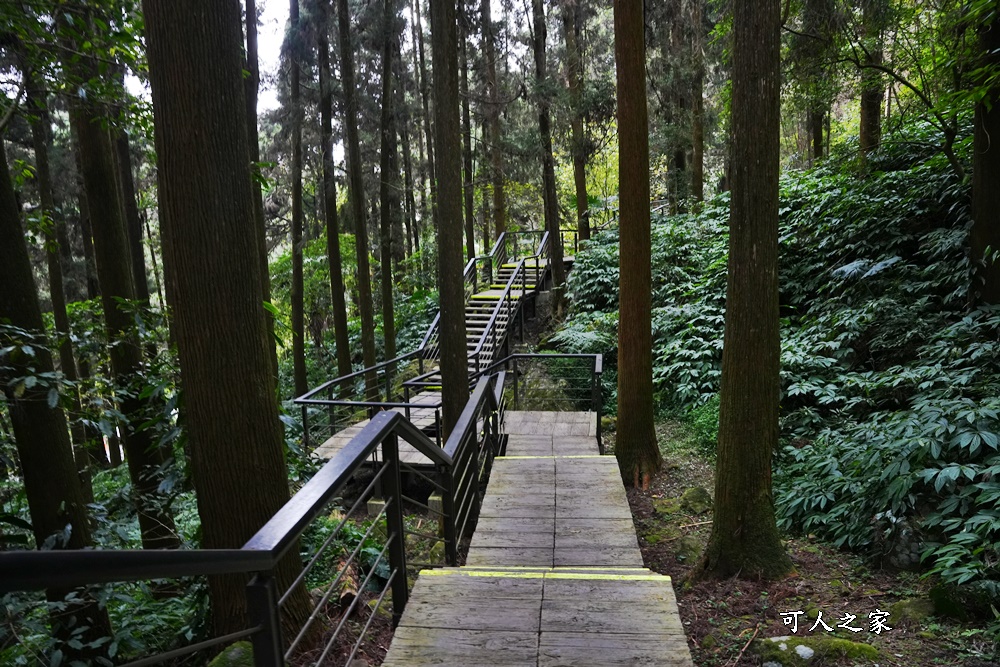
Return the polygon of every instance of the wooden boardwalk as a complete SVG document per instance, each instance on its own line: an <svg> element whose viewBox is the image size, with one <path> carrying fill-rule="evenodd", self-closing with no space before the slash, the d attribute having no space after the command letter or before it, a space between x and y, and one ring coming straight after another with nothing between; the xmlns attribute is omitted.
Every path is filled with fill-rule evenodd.
<svg viewBox="0 0 1000 667"><path fill-rule="evenodd" d="M645 570L615 458L597 454L596 417L593 413L507 412L503 431L509 434L506 455L496 459L465 567L421 571L383 665L388 667L467 666L569 667L631 665L692 665L669 578Z"/></svg>
<svg viewBox="0 0 1000 667"><path fill-rule="evenodd" d="M410 398L408 402L414 408L391 408L390 411L397 412L409 418L412 424L422 430L433 429L436 425L436 412L441 400L440 391L424 391ZM313 455L321 459L331 459L368 425L371 419L363 419L335 433L314 449ZM430 460L407 443L401 441L399 445L400 460L412 465L433 465ZM376 451L374 457L376 461L380 461L380 452Z"/></svg>

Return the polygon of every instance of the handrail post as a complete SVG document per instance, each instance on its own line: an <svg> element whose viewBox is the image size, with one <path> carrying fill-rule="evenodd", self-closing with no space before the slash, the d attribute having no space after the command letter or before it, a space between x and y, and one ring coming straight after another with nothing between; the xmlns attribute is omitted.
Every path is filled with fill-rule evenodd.
<svg viewBox="0 0 1000 667"><path fill-rule="evenodd" d="M308 451L310 447L309 422L308 417L308 406L304 403L301 407L302 413L303 441L303 446Z"/></svg>
<svg viewBox="0 0 1000 667"><path fill-rule="evenodd" d="M407 603L408 591L405 546L405 528L403 515L398 438L394 432L382 442L382 459L389 468L383 484L384 499L387 504L386 519L386 534L390 537L389 550L389 559L390 571L396 571L392 580L393 628L397 626Z"/></svg>
<svg viewBox="0 0 1000 667"><path fill-rule="evenodd" d="M439 467L442 490L442 502L446 563L451 566L458 566L457 521L455 514L455 497L454 478L451 469L443 465Z"/></svg>
<svg viewBox="0 0 1000 667"><path fill-rule="evenodd" d="M514 398L515 409L520 409L519 392L518 366L517 361L517 357L514 357L512 361L513 378Z"/></svg>
<svg viewBox="0 0 1000 667"><path fill-rule="evenodd" d="M260 630L252 636L252 641L255 667L278 667L284 664L277 590L274 578L270 573L257 573L247 586L246 595L248 615L252 625L260 625Z"/></svg>
<svg viewBox="0 0 1000 667"><path fill-rule="evenodd" d="M601 373L597 371L597 358L595 355L594 360L594 368L592 376L593 387L592 388L592 401L595 407L596 419L596 434L598 442L599 452L601 455L605 454L605 450L602 435L602 409L601 386L600 381Z"/></svg>

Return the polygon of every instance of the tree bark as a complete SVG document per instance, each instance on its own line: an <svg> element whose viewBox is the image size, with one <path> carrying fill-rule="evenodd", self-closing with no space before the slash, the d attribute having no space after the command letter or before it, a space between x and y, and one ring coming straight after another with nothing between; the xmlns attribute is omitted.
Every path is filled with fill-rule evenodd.
<svg viewBox="0 0 1000 667"><path fill-rule="evenodd" d="M135 300L133 271L113 144L110 133L91 100L79 100L70 108L70 118L79 139L80 159L94 237L94 252L102 302L109 340L114 341L109 354L116 384L126 392L119 408L125 416L123 439L144 548L176 548L180 546L172 516L159 489L163 457L153 440L151 432L142 425L150 418L151 401L141 397L141 387L135 385L143 376L143 360L128 303Z"/></svg>
<svg viewBox="0 0 1000 667"><path fill-rule="evenodd" d="M248 127L248 139L250 159L254 175L252 186L254 217L253 233L258 245L259 260L261 264L260 276L264 301L270 302L271 298L268 257L266 242L266 224L263 206L263 199L258 164L260 160L257 120L257 107L260 78L258 56L258 41L256 0L246 0L246 69L249 75L244 78L246 116ZM268 310L265 314L273 378L278 379L277 345L274 318Z"/></svg>
<svg viewBox="0 0 1000 667"><path fill-rule="evenodd" d="M400 111L400 120L401 126L400 136L402 147L404 179L404 194L405 210L404 215L406 246L405 252L407 257L411 256L414 251L414 243L419 250L419 243L416 237L417 235L416 204L414 194L415 185L413 175L409 129L410 123L410 117L404 94L404 88L401 84L398 89L396 102ZM401 69L401 59L396 59L397 67ZM402 77L397 77L399 81L403 81Z"/></svg>
<svg viewBox="0 0 1000 667"><path fill-rule="evenodd" d="M49 290L52 306L61 371L67 381L75 385L79 379L73 349L63 281L62 260L59 228L65 224L56 214L48 156L51 140L51 123L45 93L33 77L28 86L27 102L32 106L33 118L30 122L41 211L44 217L43 226L45 240ZM85 502L94 502L89 462L97 457L92 450L97 444L88 440L88 431L81 422L74 420L71 430L77 467ZM83 414L79 391L74 387L73 394L74 411L76 418Z"/></svg>
<svg viewBox="0 0 1000 667"><path fill-rule="evenodd" d="M383 0L382 33L383 42L382 61L382 88L380 132L381 136L380 165L380 264L384 346L386 360L395 358L396 352L394 309L393 304L392 231L398 211L398 166L395 122L393 60L395 37L393 26L395 18L394 0ZM392 381L388 378L386 387L391 387Z"/></svg>
<svg viewBox="0 0 1000 667"><path fill-rule="evenodd" d="M97 276L93 245L93 234L91 220L90 209L84 180L79 135L71 122L70 126L72 143L77 174L77 183L78 205L80 213L79 221L84 257L86 284L86 299L92 299L99 298L100 288Z"/></svg>
<svg viewBox="0 0 1000 667"><path fill-rule="evenodd" d="M332 129L333 102L328 33L329 25L328 0L322 0L318 5L318 60L320 95L320 105L324 210L327 240L327 249L338 372L339 377L352 373L351 355L340 244L335 169L333 158Z"/></svg>
<svg viewBox="0 0 1000 667"><path fill-rule="evenodd" d="M37 548L51 539L53 548L80 549L92 546L84 493L77 473L64 412L48 398L49 388L44 381L18 391L11 386L15 378L35 377L54 371L47 345L30 345L34 352L33 358L23 352L5 355L0 381L8 408ZM4 142L0 136L0 285L0 318L21 329L43 337L45 330L20 218L20 213L9 174ZM108 616L84 593L62 611L50 614L53 635L61 640L60 647L68 658L85 660L93 655L62 643L72 638L88 643L111 632ZM55 602L63 600L70 591L49 589L48 600ZM0 345L6 347L17 342L0 330ZM73 631L86 627L82 636L73 637ZM57 538L69 526L65 540Z"/></svg>
<svg viewBox="0 0 1000 667"><path fill-rule="evenodd" d="M432 124L432 118L436 118L436 113L432 116L430 105L430 85L426 65L423 31L421 16L421 0L411 0L412 6L415 10L415 19L414 28L419 59L419 71L420 87L423 109L424 128L426 136L427 158L427 170L430 192L430 219L436 222L437 218L437 185L435 159L436 146Z"/></svg>
<svg viewBox="0 0 1000 667"><path fill-rule="evenodd" d="M973 301L988 304L1000 304L1000 260L995 259L1000 248L1000 141L1000 84L994 82L984 98L976 105L975 114L972 187L973 193L973 226L971 232L971 254L974 270L974 279L972 285ZM1000 20L994 19L992 23L980 27L982 67L995 72L1000 66Z"/></svg>
<svg viewBox="0 0 1000 667"><path fill-rule="evenodd" d="M114 139L127 231L136 297L138 301L148 306L150 297L143 245L141 223L136 195L135 182L132 170L130 145L128 136L123 129L115 133Z"/></svg>
<svg viewBox="0 0 1000 667"><path fill-rule="evenodd" d="M771 455L777 443L780 353L778 293L778 198L780 114L780 0L734 0L731 155L731 200L729 254L714 517L711 535L699 569L702 576L776 579L791 570L792 564L782 546L776 526L771 485Z"/></svg>
<svg viewBox="0 0 1000 667"><path fill-rule="evenodd" d="M481 19L486 62L488 96L489 100L486 106L489 135L487 146L489 153L493 201L492 206L492 216L495 238L499 238L506 230L507 215L504 178L503 155L501 144L500 114L501 108L499 85L496 67L496 50L494 25L491 19L490 0L481 0Z"/></svg>
<svg viewBox="0 0 1000 667"><path fill-rule="evenodd" d="M862 85L860 105L859 149L863 171L867 166L867 155L879 147L881 136L881 105L884 92L884 87L881 73L874 67L882 64L883 55L882 34L882 15L885 10L882 0L867 0L862 4L863 14L862 20L866 44L865 62L868 67L863 68L861 73Z"/></svg>
<svg viewBox="0 0 1000 667"><path fill-rule="evenodd" d="M704 74L703 31L702 4L701 0L697 0L691 3L692 9L692 24L694 65L692 95L692 153L691 176L691 193L696 201L703 201L704 197L704 102L703 98Z"/></svg>
<svg viewBox="0 0 1000 667"><path fill-rule="evenodd" d="M589 212L589 202L586 183L586 165L588 149L584 130L581 103L583 84L583 69L579 43L581 36L580 0L566 0L562 6L562 15L566 56L566 69L570 102L572 142L572 153L574 168L574 181L576 196L576 209L579 240L584 241L590 239Z"/></svg>
<svg viewBox="0 0 1000 667"><path fill-rule="evenodd" d="M290 81L291 151L292 219L291 226L292 278L290 293L294 388L296 397L305 394L308 390L304 343L304 291L303 256L302 127L302 119L298 41L301 33L298 0L290 0L289 11L290 36L292 46L289 50Z"/></svg>
<svg viewBox="0 0 1000 667"><path fill-rule="evenodd" d="M458 5L460 66L461 76L461 91L463 154L463 182L466 247L468 260L472 260L476 256L475 245L474 205L473 180L473 158L471 138L471 120L469 90L467 45L468 29L468 22L464 7L464 1Z"/></svg>
<svg viewBox="0 0 1000 667"><path fill-rule="evenodd" d="M442 381L443 424L444 438L451 433L468 399L468 362L466 353L465 298L462 251L462 222L461 143L459 113L459 88L457 36L455 0L431 0L431 19L433 83L438 185L438 282L440 294L440 362Z"/></svg>
<svg viewBox="0 0 1000 667"><path fill-rule="evenodd" d="M376 364L373 305L369 259L369 250L365 212L364 189L358 128L358 111L356 97L352 42L350 30L350 18L347 0L337 0L341 59L341 79L344 96L345 110L344 126L346 131L348 160L348 195L356 232L355 242L358 271L358 300L362 329L362 350L364 367L370 368ZM369 400L375 400L378 393L376 376L373 372L365 375L366 395Z"/></svg>
<svg viewBox="0 0 1000 667"><path fill-rule="evenodd" d="M549 234L549 254L552 276L551 308L556 317L561 317L563 306L563 287L565 280L565 269L563 261L563 250L554 169L550 124L550 102L548 90L546 59L546 27L543 0L533 0L534 30L534 53L538 102L539 131L542 147L543 194L545 227Z"/></svg>
<svg viewBox="0 0 1000 667"><path fill-rule="evenodd" d="M652 366L651 292L651 241L648 127L646 95L645 41L642 0L616 0L614 6L614 36L618 101L620 209L620 299L618 401L618 427L616 454L624 483L645 488L662 463L654 429Z"/></svg>
<svg viewBox="0 0 1000 667"><path fill-rule="evenodd" d="M239 0L205 3L200 0L147 0L143 1L159 169L159 199L163 213L163 253L185 398L188 433L204 548L239 548L287 501L289 494L274 379L271 372L257 239L246 231L253 228L254 216L242 70ZM245 576L219 576L209 578L213 628L218 634L246 628ZM300 625L310 609L307 593L300 586L282 608L286 627ZM279 590L286 590L301 568L295 547L276 569Z"/></svg>
<svg viewBox="0 0 1000 667"><path fill-rule="evenodd" d="M812 159L811 164L816 164L823 158L824 152L824 118L825 114L823 110L814 110L810 112L809 119L809 123L812 140Z"/></svg>

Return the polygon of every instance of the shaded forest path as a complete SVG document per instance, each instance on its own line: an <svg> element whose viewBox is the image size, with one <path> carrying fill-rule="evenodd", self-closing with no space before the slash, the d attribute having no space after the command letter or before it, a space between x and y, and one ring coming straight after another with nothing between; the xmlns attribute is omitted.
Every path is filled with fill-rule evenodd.
<svg viewBox="0 0 1000 667"><path fill-rule="evenodd" d="M506 452L495 460L465 567L424 570L417 579L383 665L389 667L444 665L485 666L692 665L670 578L645 570L615 457L598 454L596 414L592 412L506 412L502 430L507 436Z"/></svg>

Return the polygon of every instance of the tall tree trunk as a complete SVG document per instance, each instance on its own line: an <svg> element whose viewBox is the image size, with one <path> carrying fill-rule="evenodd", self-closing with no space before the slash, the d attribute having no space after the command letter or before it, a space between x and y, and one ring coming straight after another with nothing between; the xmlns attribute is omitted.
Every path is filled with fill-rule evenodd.
<svg viewBox="0 0 1000 667"><path fill-rule="evenodd" d="M703 201L704 197L704 103L703 99L704 67L703 40L702 0L696 0L691 3L692 9L692 26L693 42L692 46L694 63L692 98L692 153L691 176L691 193L696 201Z"/></svg>
<svg viewBox="0 0 1000 667"><path fill-rule="evenodd" d="M47 345L31 345L35 351L33 358L23 353L5 355L0 381L8 407L36 544L38 548L70 527L66 541L55 538L54 548L82 549L92 546L84 493L77 473L64 413L48 396L50 388L44 381L29 387L22 383L23 392L13 391L14 378L34 377L54 371ZM4 141L0 136L0 285L0 318L21 329L43 336L45 330L15 194L10 179ZM108 617L85 593L50 615L53 633L60 641L59 647L67 658L85 660L93 655L73 648L65 641L73 639L86 643L111 633ZM61 602L70 591L49 589L46 594L50 601ZM0 345L7 346L18 343L0 332ZM83 635L73 636L74 629Z"/></svg>
<svg viewBox="0 0 1000 667"><path fill-rule="evenodd" d="M460 74L462 117L464 206L466 247L468 260L472 260L476 256L475 245L474 206L473 179L473 158L471 136L471 122L467 50L468 24L463 1L458 6Z"/></svg>
<svg viewBox="0 0 1000 667"><path fill-rule="evenodd" d="M383 0L382 33L383 42L382 61L382 86L380 132L381 136L380 159L380 262L383 326L385 359L393 359L396 355L395 326L393 300L392 231L398 211L398 168L394 100L393 61L395 34L393 29L395 17L394 0ZM387 388L392 386L391 378L387 383Z"/></svg>
<svg viewBox="0 0 1000 667"><path fill-rule="evenodd" d="M645 51L642 0L616 0L614 7L614 37L618 100L620 211L620 302L618 398L618 429L616 453L624 483L645 488L662 463L654 430L652 367L651 300L651 241L648 128L645 73Z"/></svg>
<svg viewBox="0 0 1000 667"><path fill-rule="evenodd" d="M812 140L812 160L811 164L815 164L824 157L824 111L820 109L813 109L809 115L809 123Z"/></svg>
<svg viewBox="0 0 1000 667"><path fill-rule="evenodd" d="M414 194L414 185L409 128L410 124L410 117L404 94L404 88L402 84L402 77L397 77L400 82L398 89L396 103L400 113L400 120L401 126L400 137L402 145L404 180L404 198L405 206L404 219L406 234L406 256L410 257L413 253L417 227L416 214L416 204ZM396 59L397 68L401 69L401 59Z"/></svg>
<svg viewBox="0 0 1000 667"><path fill-rule="evenodd" d="M143 377L143 358L127 303L136 299L127 232L112 138L92 100L79 100L70 107L70 119L78 135L82 170L94 237L94 252L102 302L109 340L116 341L109 354L115 380L119 387L126 390L119 409L125 416L123 439L144 549L175 548L180 546L171 513L159 491L163 457L149 430L143 426L152 412L151 399L142 396L140 387L134 385ZM91 66L85 62L77 64L82 72Z"/></svg>
<svg viewBox="0 0 1000 667"><path fill-rule="evenodd" d="M238 0L207 3L197 0L144 0L144 9L159 172L159 198L163 213L163 248L185 399L187 423L204 548L240 548L289 498L277 399L270 363L257 238L246 231L255 225L242 71L240 13ZM244 576L218 576L209 578L213 627L218 634L247 627ZM300 586L282 608L286 626L298 627L309 612L309 599ZM277 589L285 591L301 568L295 547L276 569Z"/></svg>
<svg viewBox="0 0 1000 667"><path fill-rule="evenodd" d="M882 75L874 67L882 64L883 55L882 32L884 0L867 0L862 4L863 14L862 20L866 44L865 64L869 66L863 69L861 73L862 85L860 107L859 150L863 169L867 168L867 155L879 147L881 136L881 106L884 89Z"/></svg>
<svg viewBox="0 0 1000 667"><path fill-rule="evenodd" d="M474 168L472 142L472 131L468 69L467 41L468 31L468 23L463 6L459 5L459 12L460 16L459 23L461 28L459 37L461 81L463 152L464 197L465 226L467 250L467 255L470 260L476 256L475 239L474 184Z"/></svg>
<svg viewBox="0 0 1000 667"><path fill-rule="evenodd" d="M714 516L711 535L699 570L703 576L772 579L786 574L793 565L783 549L776 526L771 485L771 455L777 444L780 358L778 284L778 201L780 114L780 0L734 0L731 155L731 199L729 255Z"/></svg>
<svg viewBox="0 0 1000 667"><path fill-rule="evenodd" d="M119 130L114 137L115 146L126 224L135 289L136 299L147 307L149 300L149 291L143 244L142 228L135 188L135 181L132 170L130 145L128 136L124 130Z"/></svg>
<svg viewBox="0 0 1000 667"><path fill-rule="evenodd" d="M994 259L1000 247L1000 140L1000 84L994 80L985 97L975 107L974 155L972 183L973 197L973 226L971 232L971 254L974 270L974 279L972 283L973 301L989 304L1000 304L1000 260ZM994 18L991 24L980 26L981 54L983 71L996 71L1000 66L1000 19Z"/></svg>
<svg viewBox="0 0 1000 667"><path fill-rule="evenodd" d="M358 303L361 319L363 364L368 369L376 364L373 305L364 194L358 127L358 113L355 84L352 40L350 30L350 17L347 0L337 0L341 61L341 78L345 107L344 123L347 141L348 177L348 193L356 234L355 242L358 271ZM378 394L377 382L374 372L365 375L366 395L369 400L375 400Z"/></svg>
<svg viewBox="0 0 1000 667"><path fill-rule="evenodd" d="M582 108L583 70L580 47L581 31L580 0L570 0L562 4L562 14L564 38L566 49L566 66L571 115L572 149L578 232L579 241L584 241L590 239L589 204L586 182L587 140L584 132Z"/></svg>
<svg viewBox="0 0 1000 667"><path fill-rule="evenodd" d="M44 92L33 76L29 86L27 101L32 107L33 118L30 122L35 160L36 176L44 228L49 287L61 370L66 380L75 386L79 379L73 350L63 282L62 259L60 248L58 228L63 226L63 221L57 218L54 202L48 155L51 142L51 123ZM79 420L74 419L71 430L76 461L85 501L94 502L89 461L95 456L88 450L96 446L96 442L88 442L88 431ZM77 418L83 413L79 390L73 390L74 413Z"/></svg>
<svg viewBox="0 0 1000 667"><path fill-rule="evenodd" d="M304 287L303 264L303 202L302 179L302 112L301 105L299 51L298 43L300 34L298 0L290 0L289 15L291 42L293 46L289 50L290 72L291 142L292 217L291 226L292 278L290 294L292 315L291 320L295 395L299 397L308 391L304 344Z"/></svg>
<svg viewBox="0 0 1000 667"><path fill-rule="evenodd" d="M435 153L436 147L431 119L436 118L436 112L432 118L430 107L430 84L427 72L424 45L423 30L421 18L421 0L411 0L412 6L415 10L415 22L414 27L419 59L419 74L427 152L427 171L430 190L430 219L436 222L437 218L437 185Z"/></svg>
<svg viewBox="0 0 1000 667"><path fill-rule="evenodd" d="M161 309L166 303L164 295L162 290L162 286L155 249L151 240L151 232L148 217L143 215L143 221L146 233L146 239L149 240L148 245L148 249L150 253L150 263L153 270L153 274L154 284Z"/></svg>
<svg viewBox="0 0 1000 667"><path fill-rule="evenodd" d="M428 183L427 162L425 158L423 124L426 120L426 112L422 114L418 109L415 135L417 139L418 149L418 171L420 184L421 202L421 220L424 221L430 218L430 209L428 197ZM417 99L421 100L424 84L418 56L418 30L414 2L410 0L409 3L411 31L411 52ZM419 235L415 233L415 246L419 246Z"/></svg>
<svg viewBox="0 0 1000 667"><path fill-rule="evenodd" d="M490 189L484 186L481 190L482 196L482 233L484 253L490 253L492 244L492 237L490 231L490 210L491 196ZM484 143L488 143L488 130L485 123L482 130L484 138Z"/></svg>
<svg viewBox="0 0 1000 667"><path fill-rule="evenodd" d="M86 299L96 299L100 293L100 288L96 268L93 245L93 235L90 210L83 174L79 134L71 123L70 127L74 158L77 174L77 187L80 229L84 254L84 268L86 280Z"/></svg>
<svg viewBox="0 0 1000 667"><path fill-rule="evenodd" d="M265 302L270 302L271 296L267 247L266 242L266 223L264 214L262 189L258 171L258 165L260 161L258 128L257 123L257 107L260 78L258 56L258 33L256 0L246 0L246 69L249 75L244 78L246 117L248 126L248 139L250 159L255 176L252 185L254 219L253 232L258 245L259 260L261 264L260 278ZM275 323L273 316L269 310L265 315L267 327L272 373L274 379L278 378L277 343L274 332Z"/></svg>
<svg viewBox="0 0 1000 667"><path fill-rule="evenodd" d="M431 19L433 83L438 183L438 282L440 294L440 362L442 381L443 427L445 438L451 433L468 399L468 362L466 353L465 300L462 253L462 221L461 144L459 116L459 88L457 34L455 0L431 0Z"/></svg>
<svg viewBox="0 0 1000 667"><path fill-rule="evenodd" d="M552 276L552 311L558 317L562 315L565 273L554 169L550 125L550 102L547 90L546 51L546 27L543 0L533 0L534 30L534 53L538 102L539 131L542 147L543 194L545 227L550 236L549 254Z"/></svg>
<svg viewBox="0 0 1000 667"><path fill-rule="evenodd" d="M318 58L319 78L324 209L327 239L327 249L338 372L339 377L352 373L351 355L340 244L336 186L332 139L332 122L333 106L328 33L329 23L328 0L322 0L318 5Z"/></svg>
<svg viewBox="0 0 1000 667"><path fill-rule="evenodd" d="M493 221L495 238L499 238L506 230L507 210L504 183L503 154L501 146L500 111L501 107L499 85L496 68L496 47L494 25L491 19L490 0L481 0L481 19L486 61L488 94L487 115L490 139L487 146L490 156L491 176L493 200Z"/></svg>

